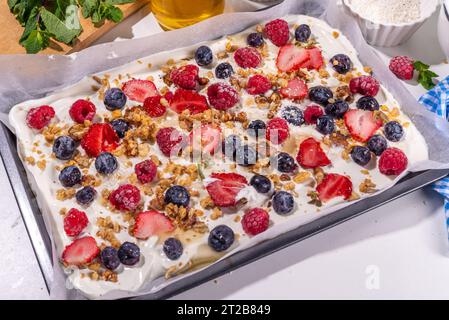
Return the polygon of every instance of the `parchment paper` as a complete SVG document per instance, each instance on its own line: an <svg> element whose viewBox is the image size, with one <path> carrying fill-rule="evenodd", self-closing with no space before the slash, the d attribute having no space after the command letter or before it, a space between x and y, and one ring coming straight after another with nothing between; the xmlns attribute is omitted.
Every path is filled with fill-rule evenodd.
<svg viewBox="0 0 449 320"><path fill-rule="evenodd" d="M372 67L376 76L398 100L403 110L411 119L423 135L429 147L430 160L414 165L409 171L418 171L426 169L434 169L449 168L449 124L423 108L392 74L377 55L365 42L355 19L343 12L335 0L285 0L282 4L261 12L245 12L225 14L184 29L154 35L142 38L98 45L68 56L18 55L0 55L0 121L7 121L5 116L13 105L26 100L39 98L81 80L84 76L109 69L140 58L159 52L196 44L202 41L211 40L229 34L236 33L260 22L290 14L306 14L324 19L333 27L341 30L349 39L357 50L363 63ZM51 287L51 297L60 299L69 298L83 298L80 293L66 285L66 278L54 253L54 280ZM227 255L243 249L263 240L272 238L284 232L294 229L306 221L297 222L292 219L292 223L276 226L257 236ZM144 285L139 293L113 292L103 298L117 298L153 292L189 274L166 281L161 278ZM326 214L351 204L345 203L323 211L322 214ZM49 222L47 228L52 238Z"/></svg>

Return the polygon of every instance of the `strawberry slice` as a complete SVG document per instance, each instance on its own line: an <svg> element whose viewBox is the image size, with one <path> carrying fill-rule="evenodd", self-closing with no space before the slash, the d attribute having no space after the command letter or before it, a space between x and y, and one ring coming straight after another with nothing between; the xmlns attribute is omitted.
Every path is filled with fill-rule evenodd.
<svg viewBox="0 0 449 320"><path fill-rule="evenodd" d="M294 78L294 79L288 81L288 83L286 87L282 88L280 92L284 98L286 98L294 100L300 100L304 99L307 95L308 93L308 89L306 83L302 80L298 78Z"/></svg>
<svg viewBox="0 0 449 320"><path fill-rule="evenodd" d="M118 135L116 133L110 124L104 123L98 123L90 126L88 132L84 136L81 141L81 145L88 155L92 157L96 157L102 152L106 151L111 152L117 148L119 139Z"/></svg>
<svg viewBox="0 0 449 320"><path fill-rule="evenodd" d="M206 97L192 90L181 89L177 89L170 103L170 108L174 111L179 114L185 110L189 110L190 114L194 114L201 113L209 109Z"/></svg>
<svg viewBox="0 0 449 320"><path fill-rule="evenodd" d="M92 236L88 236L74 240L70 245L66 246L62 254L62 259L65 264L70 265L74 265L78 266L83 265L90 262L99 254L100 250L97 245L96 241Z"/></svg>
<svg viewBox="0 0 449 320"><path fill-rule="evenodd" d="M164 233L173 231L174 227L170 220L163 214L155 210L151 210L138 213L135 219L135 223L133 231L134 236L139 239L146 239L154 235L158 235Z"/></svg>
<svg viewBox="0 0 449 320"><path fill-rule="evenodd" d="M345 124L353 138L361 142L365 142L369 140L374 134L382 125L381 119L376 119L372 111L356 109L348 110L344 116Z"/></svg>
<svg viewBox="0 0 449 320"><path fill-rule="evenodd" d="M215 205L222 207L229 207L237 204L236 197L238 194L248 183L245 177L235 173L213 173L210 177L217 180L210 183L206 186L206 189L213 201Z"/></svg>
<svg viewBox="0 0 449 320"><path fill-rule="evenodd" d="M300 165L304 168L315 168L330 165L331 163L324 151L322 149L320 143L313 138L308 138L301 143L299 149L296 159Z"/></svg>
<svg viewBox="0 0 449 320"><path fill-rule="evenodd" d="M154 83L149 80L132 79L123 84L122 89L123 91L130 100L132 100L143 103L147 97L159 95L158 91Z"/></svg>
<svg viewBox="0 0 449 320"><path fill-rule="evenodd" d="M198 127L193 130L192 131L189 136L189 140L194 149L200 147L202 153L208 153L212 155L216 152L221 144L221 128L216 125L210 124L202 124L201 127Z"/></svg>
<svg viewBox="0 0 449 320"><path fill-rule="evenodd" d="M320 200L324 202L328 201L336 197L342 196L346 200L351 196L352 192L352 184L351 180L347 177L342 175L330 173L331 174L326 174L324 178L321 183L317 186L316 190L318 193Z"/></svg>
<svg viewBox="0 0 449 320"><path fill-rule="evenodd" d="M298 47L292 44L288 44L280 48L277 58L276 65L279 70L283 72L290 72L295 71L301 68L303 64L307 62L310 58L309 53L306 49Z"/></svg>
<svg viewBox="0 0 449 320"><path fill-rule="evenodd" d="M309 60L302 65L301 68L306 68L309 70L314 70L312 69L319 70L324 64L324 62L322 54L320 49L316 47L312 48L306 49L309 55Z"/></svg>

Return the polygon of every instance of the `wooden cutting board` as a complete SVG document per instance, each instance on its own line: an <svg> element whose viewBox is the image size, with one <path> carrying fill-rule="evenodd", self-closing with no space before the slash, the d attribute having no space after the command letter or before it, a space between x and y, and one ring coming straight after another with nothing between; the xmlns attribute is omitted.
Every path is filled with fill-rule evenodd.
<svg viewBox="0 0 449 320"><path fill-rule="evenodd" d="M26 53L25 49L18 43L20 37L23 32L23 28L10 12L6 0L0 0L0 54L13 54ZM81 34L77 42L72 47L63 43L52 41L50 47L39 53L42 54L67 54L78 51L87 47L100 37L102 35L114 27L115 23L107 21L100 27L96 29L90 21L91 20L84 20L80 14L80 21L84 31ZM133 3L119 6L124 14L124 19L131 15L144 6L148 4L149 0L137 0Z"/></svg>

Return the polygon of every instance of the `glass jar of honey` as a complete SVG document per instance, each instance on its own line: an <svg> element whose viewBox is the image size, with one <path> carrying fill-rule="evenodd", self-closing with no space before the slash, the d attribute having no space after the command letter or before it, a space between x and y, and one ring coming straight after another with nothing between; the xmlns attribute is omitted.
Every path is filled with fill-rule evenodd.
<svg viewBox="0 0 449 320"><path fill-rule="evenodd" d="M171 30L185 27L196 23L213 16L223 13L225 4L225 0L151 0L151 8L153 13L161 26L166 30Z"/></svg>

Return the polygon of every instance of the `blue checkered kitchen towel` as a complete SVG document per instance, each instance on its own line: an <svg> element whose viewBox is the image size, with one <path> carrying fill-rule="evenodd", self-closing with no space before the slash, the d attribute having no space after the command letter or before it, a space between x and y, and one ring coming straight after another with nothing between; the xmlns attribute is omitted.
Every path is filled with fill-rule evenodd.
<svg viewBox="0 0 449 320"><path fill-rule="evenodd" d="M425 106L428 110L435 113L439 116L449 121L449 76L437 84L436 86L421 97L420 96L419 102ZM432 184L432 188L444 197L444 205L446 218L446 222L449 230L449 176L448 176Z"/></svg>

